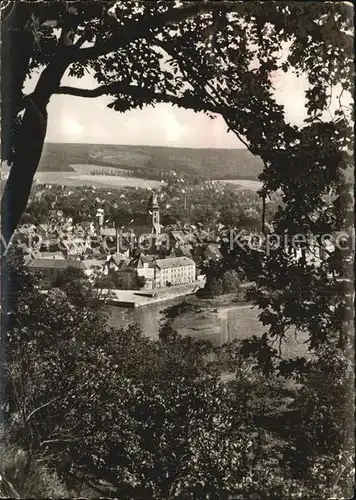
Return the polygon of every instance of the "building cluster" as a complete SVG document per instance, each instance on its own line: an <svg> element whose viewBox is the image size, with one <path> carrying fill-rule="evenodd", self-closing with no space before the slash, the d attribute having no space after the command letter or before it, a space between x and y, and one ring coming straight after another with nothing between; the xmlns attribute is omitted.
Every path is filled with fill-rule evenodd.
<svg viewBox="0 0 356 500"><path fill-rule="evenodd" d="M48 224L38 227L27 225L20 228L16 237L26 250L27 267L41 275L43 288L50 288L59 276L66 270L73 268L80 269L93 280L104 276L113 288L126 289L153 289L194 283L201 278L201 267L211 261L221 259L219 238L211 234L202 227L186 226L162 227L160 220L160 211L156 196L152 195L149 200L146 214L138 223L118 228L104 224L105 214L98 210L96 222L73 226L70 219L64 219L62 213L50 212Z"/></svg>

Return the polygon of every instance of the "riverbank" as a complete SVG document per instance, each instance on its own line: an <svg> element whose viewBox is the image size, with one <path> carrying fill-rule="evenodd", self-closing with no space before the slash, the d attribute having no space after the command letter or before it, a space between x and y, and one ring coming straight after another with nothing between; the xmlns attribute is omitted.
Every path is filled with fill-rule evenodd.
<svg viewBox="0 0 356 500"><path fill-rule="evenodd" d="M204 286L204 282L200 281L197 281L189 284L173 286L162 289L146 290L119 290L115 289L109 290L105 290L103 294L106 305L131 308L136 308L168 301L178 298L195 294L198 290Z"/></svg>
<svg viewBox="0 0 356 500"><path fill-rule="evenodd" d="M225 343L235 339L239 339L248 338L254 335L262 334L263 325L258 321L256 311L251 304L244 301L233 301L231 297L224 297L216 299L200 299L196 297L190 297L185 301L186 305L179 313L169 320L173 329L177 331L184 336L190 336L204 340L209 340L213 345L220 346Z"/></svg>
<svg viewBox="0 0 356 500"><path fill-rule="evenodd" d="M209 341L217 347L229 342L245 340L254 336L261 337L267 328L258 320L260 310L243 300L243 294L236 298L236 295L222 296L212 299L202 298L192 295L170 298L166 296L143 304L144 307L117 307L117 305L108 305L107 309L109 325L116 327L126 327L131 324L136 323L140 326L145 335L156 340L163 321L168 321L172 328L181 335ZM300 331L296 336L292 331L283 344L282 349L282 357L286 359L301 356L309 356L306 340L308 335Z"/></svg>
<svg viewBox="0 0 356 500"><path fill-rule="evenodd" d="M242 293L240 297L232 296L223 296L212 299L200 299L196 297L190 297L185 300L187 307L183 308L178 314L170 320L171 327L184 336L189 336L203 340L209 340L213 345L218 346L234 341L241 341L249 339L254 336L261 337L267 328L258 320L260 310L251 303L244 300ZM302 356L309 357L307 340L309 335L305 332L295 332L291 330L286 336L282 346L282 357L286 359ZM278 342L273 346L278 349Z"/></svg>

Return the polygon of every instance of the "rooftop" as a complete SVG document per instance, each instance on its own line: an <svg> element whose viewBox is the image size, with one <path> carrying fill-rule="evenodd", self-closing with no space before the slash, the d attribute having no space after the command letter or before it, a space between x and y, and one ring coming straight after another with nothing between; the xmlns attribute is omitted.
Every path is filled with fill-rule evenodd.
<svg viewBox="0 0 356 500"><path fill-rule="evenodd" d="M120 265L127 260L127 259L120 254L119 253L115 253L115 254L110 255L108 259L107 258L107 262L113 262L117 265L119 266Z"/></svg>
<svg viewBox="0 0 356 500"><path fill-rule="evenodd" d="M171 234L174 239L178 242L183 243L185 243L186 239L184 233L181 231L171 231Z"/></svg>
<svg viewBox="0 0 356 500"><path fill-rule="evenodd" d="M101 268L104 266L105 262L104 260L92 259L85 259L82 261L86 268L87 269L97 268Z"/></svg>
<svg viewBox="0 0 356 500"><path fill-rule="evenodd" d="M116 237L117 231L117 229L115 228L100 228L100 235L103 236L111 236Z"/></svg>
<svg viewBox="0 0 356 500"><path fill-rule="evenodd" d="M80 269L87 269L82 261L74 260L48 259L50 258L36 258L28 263L28 268L41 269L66 269L69 267Z"/></svg>
<svg viewBox="0 0 356 500"><path fill-rule="evenodd" d="M36 258L41 259L56 259L65 260L63 253L59 252L40 252L40 256L39 254Z"/></svg>
<svg viewBox="0 0 356 500"><path fill-rule="evenodd" d="M143 267L143 264L147 263L149 264L153 264L155 259L155 256L153 255L146 255L142 253L140 253L140 254L130 261L129 266L132 267Z"/></svg>
<svg viewBox="0 0 356 500"><path fill-rule="evenodd" d="M161 269L186 266L195 265L195 263L192 259L182 256L184 257L174 257L163 259L159 259L155 261L156 266Z"/></svg>

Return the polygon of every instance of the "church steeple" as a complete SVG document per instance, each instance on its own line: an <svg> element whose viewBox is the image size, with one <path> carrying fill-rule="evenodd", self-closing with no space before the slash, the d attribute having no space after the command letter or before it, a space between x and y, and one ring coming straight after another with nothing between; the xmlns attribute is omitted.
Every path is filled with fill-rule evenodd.
<svg viewBox="0 0 356 500"><path fill-rule="evenodd" d="M160 219L160 215L158 202L157 195L153 194L152 194L148 202L148 204L147 209L152 218L152 231L155 235L159 235L161 232Z"/></svg>

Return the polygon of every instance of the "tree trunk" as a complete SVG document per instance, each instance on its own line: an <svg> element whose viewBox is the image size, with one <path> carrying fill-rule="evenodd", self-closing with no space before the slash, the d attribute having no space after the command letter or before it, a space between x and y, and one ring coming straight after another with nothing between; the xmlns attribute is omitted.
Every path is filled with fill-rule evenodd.
<svg viewBox="0 0 356 500"><path fill-rule="evenodd" d="M2 245L8 244L17 226L26 207L35 174L41 157L47 129L47 105L51 96L58 88L65 69L68 65L68 61L59 60L45 68L40 77L35 90L28 100L21 124L15 138L15 151L9 176L4 191L2 199Z"/></svg>
<svg viewBox="0 0 356 500"><path fill-rule="evenodd" d="M39 107L34 99L28 106L24 114L22 123L16 141L18 145L14 157L14 161L5 188L2 200L2 233L4 241L8 243L19 222L26 207L34 176L41 156L47 128L47 112L45 107Z"/></svg>
<svg viewBox="0 0 356 500"><path fill-rule="evenodd" d="M1 144L2 160L8 160L12 159L11 153L13 146L15 120L23 95L22 89L27 75L30 61L33 50L34 39L33 32L27 27L31 14L31 7L23 2L9 2L7 6L4 8L1 25L1 65L3 69L1 77L1 116L2 120L1 135Z"/></svg>

